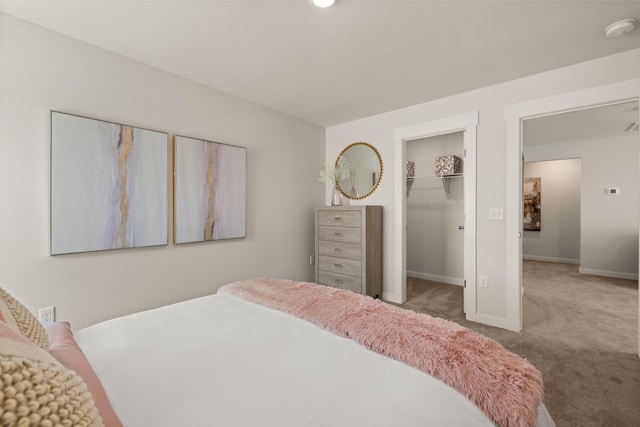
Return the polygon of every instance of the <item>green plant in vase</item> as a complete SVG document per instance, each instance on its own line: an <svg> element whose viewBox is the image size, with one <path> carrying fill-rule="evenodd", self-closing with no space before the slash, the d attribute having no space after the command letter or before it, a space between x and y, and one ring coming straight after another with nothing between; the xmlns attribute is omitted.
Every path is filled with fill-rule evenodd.
<svg viewBox="0 0 640 427"><path fill-rule="evenodd" d="M342 194L338 186L338 183L343 180L351 177L351 169L347 161L341 156L336 160L335 165L328 163L325 164L325 168L319 171L320 176L318 180L325 183L330 183L333 185L331 203L332 206L342 206Z"/></svg>

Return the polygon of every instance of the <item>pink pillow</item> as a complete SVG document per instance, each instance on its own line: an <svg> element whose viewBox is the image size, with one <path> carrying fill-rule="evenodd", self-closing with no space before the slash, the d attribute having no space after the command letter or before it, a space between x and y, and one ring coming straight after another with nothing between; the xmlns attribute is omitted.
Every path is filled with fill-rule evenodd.
<svg viewBox="0 0 640 427"><path fill-rule="evenodd" d="M49 341L49 351L63 366L76 372L83 379L92 395L101 416L106 427L122 427L121 423L111 406L105 391L96 374L90 365L84 354L75 341L69 323L65 322L53 322L44 326L48 335Z"/></svg>

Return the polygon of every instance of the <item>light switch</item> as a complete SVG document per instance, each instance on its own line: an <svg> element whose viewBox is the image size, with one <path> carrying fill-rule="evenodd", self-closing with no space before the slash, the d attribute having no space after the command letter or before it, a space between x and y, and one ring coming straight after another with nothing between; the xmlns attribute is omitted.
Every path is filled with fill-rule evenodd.
<svg viewBox="0 0 640 427"><path fill-rule="evenodd" d="M479 276L479 287L482 288L488 288L488 276Z"/></svg>
<svg viewBox="0 0 640 427"><path fill-rule="evenodd" d="M489 220L503 220L504 218L504 210L501 206L497 208L490 208L489 211Z"/></svg>

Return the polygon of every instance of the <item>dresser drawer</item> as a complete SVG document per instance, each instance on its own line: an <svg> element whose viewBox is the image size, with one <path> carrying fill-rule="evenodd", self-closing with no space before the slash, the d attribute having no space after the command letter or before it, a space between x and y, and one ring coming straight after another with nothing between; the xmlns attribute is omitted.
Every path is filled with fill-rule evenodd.
<svg viewBox="0 0 640 427"><path fill-rule="evenodd" d="M358 276L362 275L361 265L360 261L327 256L319 256L319 270L330 271L349 275Z"/></svg>
<svg viewBox="0 0 640 427"><path fill-rule="evenodd" d="M362 238L362 232L361 228L345 227L323 226L318 226L318 236L319 240L339 242L361 244Z"/></svg>
<svg viewBox="0 0 640 427"><path fill-rule="evenodd" d="M358 211L343 211L319 211L318 213L319 225L354 227L361 227L362 223L362 214Z"/></svg>
<svg viewBox="0 0 640 427"><path fill-rule="evenodd" d="M330 256L355 260L362 260L362 251L361 244L355 243L345 243L321 240L318 243L318 247L319 255Z"/></svg>
<svg viewBox="0 0 640 427"><path fill-rule="evenodd" d="M332 272L324 271L320 271L318 283L323 285L330 286L338 288L350 290L357 293L362 293L362 285L360 277L350 276L342 274Z"/></svg>

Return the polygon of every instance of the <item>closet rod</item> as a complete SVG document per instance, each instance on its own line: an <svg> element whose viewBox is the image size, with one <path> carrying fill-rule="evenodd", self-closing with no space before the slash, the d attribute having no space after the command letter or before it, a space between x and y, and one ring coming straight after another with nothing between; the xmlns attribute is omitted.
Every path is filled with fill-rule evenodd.
<svg viewBox="0 0 640 427"><path fill-rule="evenodd" d="M406 177L407 185L407 197L409 197L410 189L411 191L412 186L416 180L421 179L431 179L436 178L441 179L444 189L446 194L449 194L450 183L449 179L461 177L465 176L462 172L457 174L453 174L440 176L436 175L429 175L413 177ZM431 188L415 188L418 189L433 189Z"/></svg>

